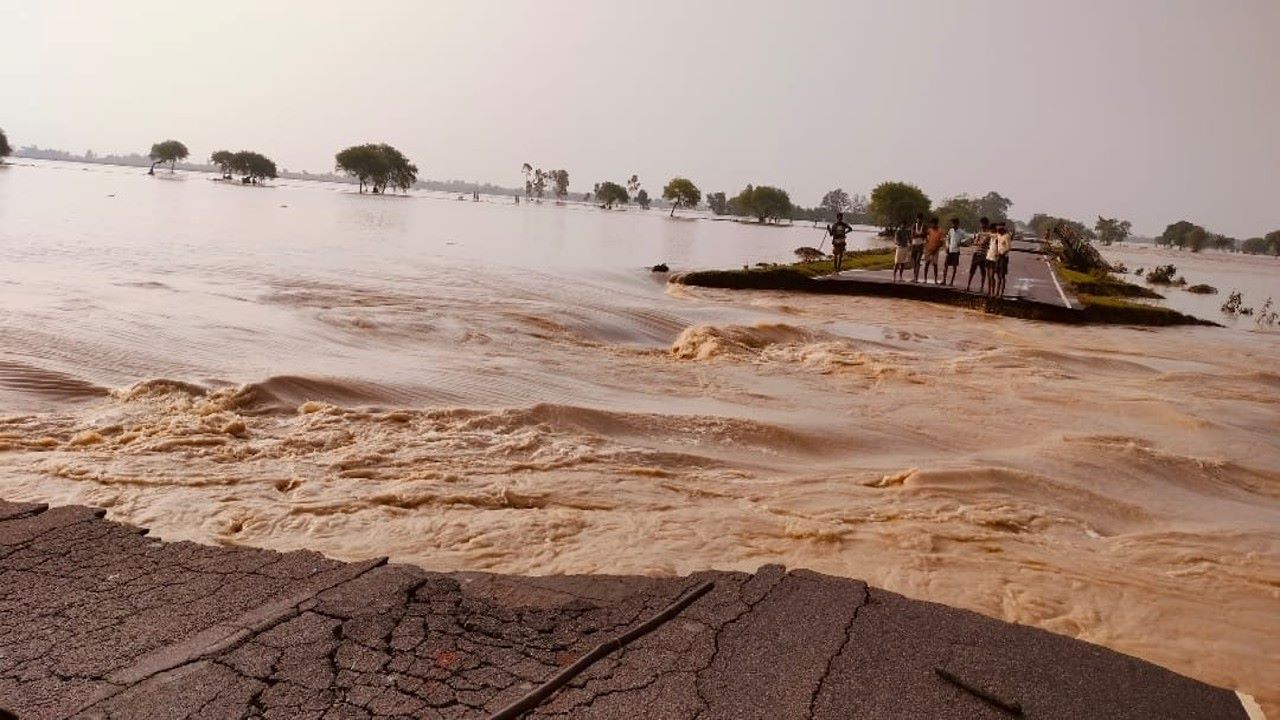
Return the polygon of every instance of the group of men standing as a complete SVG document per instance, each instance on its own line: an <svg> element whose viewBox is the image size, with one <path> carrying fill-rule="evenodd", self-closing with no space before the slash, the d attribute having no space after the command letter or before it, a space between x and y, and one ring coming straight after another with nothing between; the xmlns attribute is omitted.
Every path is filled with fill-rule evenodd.
<svg viewBox="0 0 1280 720"><path fill-rule="evenodd" d="M902 223L892 230L895 246L893 282L906 281L906 270L911 267L913 277L911 282L920 283L922 271L927 284L932 269L933 284L953 286L960 263L961 247L969 245L973 247L966 290L971 291L975 274L979 277L979 292L992 296L1004 295L1013 236L1003 220L993 224L985 217L981 218L979 231L971 236L961 228L959 219L952 219L950 228L943 230L939 218L933 217L926 223L923 214L917 214L914 224ZM848 234L852 229L839 212L836 223L827 228L833 238L834 270L840 272Z"/></svg>

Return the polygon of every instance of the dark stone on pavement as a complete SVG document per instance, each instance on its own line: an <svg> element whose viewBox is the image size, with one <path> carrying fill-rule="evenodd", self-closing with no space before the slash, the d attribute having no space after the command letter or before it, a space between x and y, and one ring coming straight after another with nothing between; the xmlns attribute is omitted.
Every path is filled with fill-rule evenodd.
<svg viewBox="0 0 1280 720"><path fill-rule="evenodd" d="M383 562L341 563L315 554L157 542L136 529L102 519L102 511L80 507L47 508L0 502L0 707L24 718L484 718L527 693L597 645L642 622L705 579L717 585L671 620L587 669L527 716L579 718L1005 718L1010 714L939 676L937 667L1020 704L1030 718L1247 718L1235 695L1125 655L1057 635L887 593L857 581L767 566L754 573L705 572L686 578L586 576L525 578L474 573L437 573Z"/></svg>

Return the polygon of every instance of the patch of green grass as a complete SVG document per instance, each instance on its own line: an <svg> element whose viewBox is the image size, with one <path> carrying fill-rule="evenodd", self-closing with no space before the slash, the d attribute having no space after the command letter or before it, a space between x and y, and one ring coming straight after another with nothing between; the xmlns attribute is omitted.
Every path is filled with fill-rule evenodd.
<svg viewBox="0 0 1280 720"><path fill-rule="evenodd" d="M1078 298L1084 307L1082 311L1087 321L1114 324L1151 325L1216 325L1213 323L1164 307L1137 302L1113 296L1102 296L1079 293Z"/></svg>
<svg viewBox="0 0 1280 720"><path fill-rule="evenodd" d="M798 284L809 279L834 273L833 261L829 258L815 262L801 262L790 264L766 264L735 270L696 271L685 274L685 283L693 285L732 288L737 287L744 288ZM893 249L871 249L846 252L841 269L872 270L893 269Z"/></svg>
<svg viewBox="0 0 1280 720"><path fill-rule="evenodd" d="M813 275L795 266L776 265L767 267L747 268L739 270L718 270L696 271L677 275L674 280L681 283L695 286L730 289L803 289L814 282Z"/></svg>
<svg viewBox="0 0 1280 720"><path fill-rule="evenodd" d="M1106 272L1083 273L1057 265L1056 270L1060 279L1069 285L1079 296L1088 295L1096 297L1134 297L1162 299L1163 296L1145 287L1128 282Z"/></svg>
<svg viewBox="0 0 1280 720"><path fill-rule="evenodd" d="M926 285L867 282L828 282L815 279L832 271L830 259L821 262L768 265L732 270L715 270L692 272L673 277L671 281L696 286L727 289L750 289L870 295L919 299L977 308L1010 316L1053 321L1156 326L1197 324L1206 325L1215 324L1170 309L1128 300L1111 290L1112 294L1078 293L1083 309L1078 311L1058 306L1001 299L991 300L978 295L952 292ZM860 251L846 254L846 268L887 269L892 267L893 249ZM1111 278L1100 279L1093 275L1060 270L1061 277L1075 287L1086 282L1103 284L1111 288L1130 284Z"/></svg>

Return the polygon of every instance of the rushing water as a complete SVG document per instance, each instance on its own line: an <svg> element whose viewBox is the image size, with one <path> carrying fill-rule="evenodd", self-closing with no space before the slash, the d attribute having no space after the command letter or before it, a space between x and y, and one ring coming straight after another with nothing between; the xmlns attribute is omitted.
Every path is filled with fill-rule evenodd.
<svg viewBox="0 0 1280 720"><path fill-rule="evenodd" d="M1150 245L1126 243L1102 249L1104 256L1113 263L1120 263L1130 274L1125 279L1142 284L1142 279L1136 274L1163 265L1173 265L1186 281L1184 286L1147 285L1164 297L1156 303L1237 329L1251 330L1260 328L1259 314L1268 298L1273 300L1273 307L1280 313L1280 257L1243 255L1211 251L1198 254ZM1232 292L1240 292L1244 306L1255 309L1254 315L1226 314L1220 309ZM1218 291L1211 294L1191 293L1185 288L1201 284L1209 285Z"/></svg>
<svg viewBox="0 0 1280 720"><path fill-rule="evenodd" d="M449 196L362 197L343 185L284 181L270 188L221 184L199 174L149 177L133 168L30 162L0 172L0 498L96 504L165 538L319 550L344 559L384 554L434 568L522 572L678 573L707 567L749 569L771 561L858 577L911 596L955 604L1115 647L1212 682L1253 692L1275 711L1280 693L1280 330L1241 320L1228 328L1075 327L1041 324L909 301L671 288L645 267L664 260L677 270L786 259L797 245L818 245L820 230L667 218L666 213L455 200ZM1211 315L1234 285L1257 307L1280 274L1275 261L1239 256L1174 254L1182 275L1223 289L1215 299L1169 297L1174 306ZM1131 268L1167 250L1115 248Z"/></svg>

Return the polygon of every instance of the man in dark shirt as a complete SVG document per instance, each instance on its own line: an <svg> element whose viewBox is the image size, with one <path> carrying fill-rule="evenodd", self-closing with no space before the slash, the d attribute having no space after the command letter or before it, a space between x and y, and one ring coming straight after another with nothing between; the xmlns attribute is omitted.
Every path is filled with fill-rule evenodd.
<svg viewBox="0 0 1280 720"><path fill-rule="evenodd" d="M836 218L836 222L826 228L828 232L832 237L833 265L835 273L841 272L843 259L846 249L846 241L848 234L852 229L851 225L844 221L844 212L838 212Z"/></svg>

